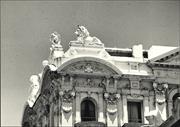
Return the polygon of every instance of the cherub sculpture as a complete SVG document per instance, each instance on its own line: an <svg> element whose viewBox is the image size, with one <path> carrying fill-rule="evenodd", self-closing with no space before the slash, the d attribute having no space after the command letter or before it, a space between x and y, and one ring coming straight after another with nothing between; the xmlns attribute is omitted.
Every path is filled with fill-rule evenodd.
<svg viewBox="0 0 180 127"><path fill-rule="evenodd" d="M77 36L77 41L81 42L82 44L89 45L95 45L93 44L98 45L103 45L101 41L96 37L91 37L90 34L87 29L83 26L78 25L78 28L75 33Z"/></svg>
<svg viewBox="0 0 180 127"><path fill-rule="evenodd" d="M28 101L27 101L29 105L29 107L32 107L34 104L38 96L40 87L40 83L39 79L40 81L39 76L35 75L32 75L30 78L31 88L30 92L30 96L28 97Z"/></svg>

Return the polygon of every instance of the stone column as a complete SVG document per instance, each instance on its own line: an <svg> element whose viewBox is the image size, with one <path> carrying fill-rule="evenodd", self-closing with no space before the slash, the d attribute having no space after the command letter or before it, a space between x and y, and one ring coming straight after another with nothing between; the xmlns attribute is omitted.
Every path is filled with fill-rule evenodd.
<svg viewBox="0 0 180 127"><path fill-rule="evenodd" d="M73 78L70 74L70 86L72 86Z"/></svg>
<svg viewBox="0 0 180 127"><path fill-rule="evenodd" d="M106 79L106 89L108 92L109 88L110 79L108 78L111 78L107 76Z"/></svg>
<svg viewBox="0 0 180 127"><path fill-rule="evenodd" d="M120 95L120 98L117 103L118 109L118 126L122 126L123 124L123 111L122 113L123 109L122 106L123 108L121 97Z"/></svg>
<svg viewBox="0 0 180 127"><path fill-rule="evenodd" d="M105 123L104 114L103 110L104 111L103 99L103 95L104 94L100 93L98 95L99 104L98 102L99 109L98 122L102 122Z"/></svg>
<svg viewBox="0 0 180 127"><path fill-rule="evenodd" d="M62 76L62 85L61 86L65 85L64 84L65 77L63 73Z"/></svg>
<svg viewBox="0 0 180 127"><path fill-rule="evenodd" d="M114 76L114 88L117 89L117 78L118 77Z"/></svg>
<svg viewBox="0 0 180 127"><path fill-rule="evenodd" d="M173 105L173 101L171 100L169 100L167 101L168 105L168 116L169 118L172 114Z"/></svg>
<svg viewBox="0 0 180 127"><path fill-rule="evenodd" d="M145 96L143 101L144 113L144 122L145 124L149 124L149 123L145 117L149 112L149 103L148 98L149 97Z"/></svg>
<svg viewBox="0 0 180 127"><path fill-rule="evenodd" d="M80 94L78 93L76 93L76 114L75 123L81 122L80 109Z"/></svg>
<svg viewBox="0 0 180 127"><path fill-rule="evenodd" d="M123 104L123 124L126 123L128 123L128 116L127 103L127 96L125 95L122 96Z"/></svg>
<svg viewBox="0 0 180 127"><path fill-rule="evenodd" d="M58 126L59 124L59 120L58 113L57 109L58 111L57 106L56 104L55 107L55 111L53 115L54 119L54 126Z"/></svg>
<svg viewBox="0 0 180 127"><path fill-rule="evenodd" d="M50 113L49 126L51 126L49 127L54 126L54 103L52 103L50 107Z"/></svg>

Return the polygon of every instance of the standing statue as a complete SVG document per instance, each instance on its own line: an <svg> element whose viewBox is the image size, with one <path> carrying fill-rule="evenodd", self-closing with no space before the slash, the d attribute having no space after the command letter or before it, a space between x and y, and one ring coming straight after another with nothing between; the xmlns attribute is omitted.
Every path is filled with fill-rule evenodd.
<svg viewBox="0 0 180 127"><path fill-rule="evenodd" d="M77 27L79 28L75 31L75 33L77 36L77 41L83 44L84 45L96 45L103 46L103 43L96 37L91 37L90 34L87 29L83 26L78 25Z"/></svg>
<svg viewBox="0 0 180 127"><path fill-rule="evenodd" d="M39 76L35 75L32 75L30 78L31 87L30 94L28 98L28 101L27 101L29 105L29 107L33 107L34 104L38 96L39 96L40 82Z"/></svg>

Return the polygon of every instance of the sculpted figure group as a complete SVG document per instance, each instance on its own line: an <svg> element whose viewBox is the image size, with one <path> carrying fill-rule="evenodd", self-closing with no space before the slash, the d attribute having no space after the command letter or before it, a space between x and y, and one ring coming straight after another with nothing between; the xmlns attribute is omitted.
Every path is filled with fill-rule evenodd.
<svg viewBox="0 0 180 127"><path fill-rule="evenodd" d="M83 26L78 25L77 27L79 28L75 31L75 33L77 36L77 41L78 41L84 45L101 45L99 46L103 45L101 41L96 37L91 37L90 34L87 29Z"/></svg>

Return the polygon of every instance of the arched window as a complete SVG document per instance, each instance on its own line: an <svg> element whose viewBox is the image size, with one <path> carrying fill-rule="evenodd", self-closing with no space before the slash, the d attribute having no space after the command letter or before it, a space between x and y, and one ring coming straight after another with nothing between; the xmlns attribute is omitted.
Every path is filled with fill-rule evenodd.
<svg viewBox="0 0 180 127"><path fill-rule="evenodd" d="M180 93L176 93L173 97L172 99L173 101L173 108L175 108L175 103L177 98L180 97Z"/></svg>
<svg viewBox="0 0 180 127"><path fill-rule="evenodd" d="M81 106L81 121L96 121L96 113L95 104L89 99L84 99L86 100L82 101Z"/></svg>

